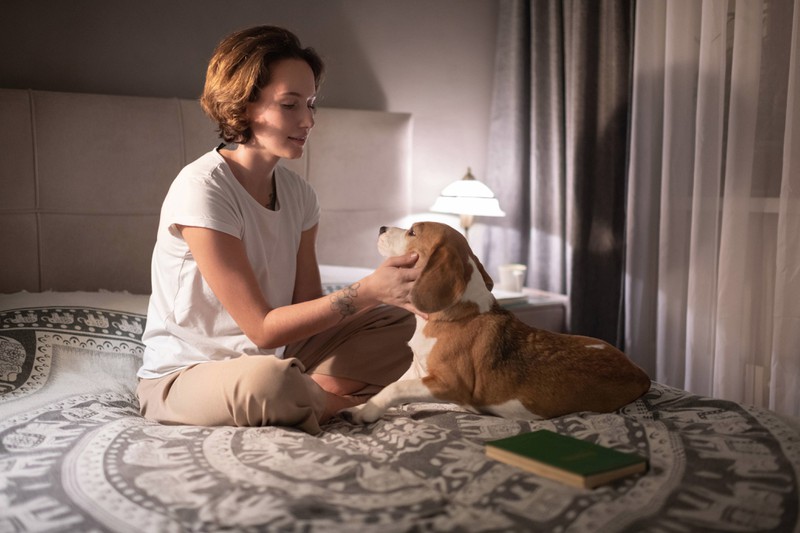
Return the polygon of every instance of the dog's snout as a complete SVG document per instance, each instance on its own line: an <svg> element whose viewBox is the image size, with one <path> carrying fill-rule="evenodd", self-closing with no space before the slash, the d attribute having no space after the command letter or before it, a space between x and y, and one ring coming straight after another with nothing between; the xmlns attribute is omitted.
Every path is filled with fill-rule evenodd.
<svg viewBox="0 0 800 533"><path fill-rule="evenodd" d="M381 234L385 233L388 229L388 227L386 226L381 226L379 229L379 234Z"/></svg>

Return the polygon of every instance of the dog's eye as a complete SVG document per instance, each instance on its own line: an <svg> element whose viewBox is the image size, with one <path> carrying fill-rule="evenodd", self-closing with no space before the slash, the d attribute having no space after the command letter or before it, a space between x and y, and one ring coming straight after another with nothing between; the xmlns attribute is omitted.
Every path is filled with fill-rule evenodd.
<svg viewBox="0 0 800 533"><path fill-rule="evenodd" d="M407 236L413 237L417 235L415 233L413 229L414 228L412 228L407 231Z"/></svg>

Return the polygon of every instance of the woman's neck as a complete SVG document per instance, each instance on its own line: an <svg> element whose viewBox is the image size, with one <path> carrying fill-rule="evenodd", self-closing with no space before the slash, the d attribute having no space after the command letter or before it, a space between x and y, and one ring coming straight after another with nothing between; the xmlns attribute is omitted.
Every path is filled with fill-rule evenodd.
<svg viewBox="0 0 800 533"><path fill-rule="evenodd" d="M236 145L234 149L226 147L221 148L219 152L229 165L234 176L250 195L267 208L274 203L273 193L274 189L273 181L274 177L274 170L280 158L274 157L264 157L262 152L249 148L245 145Z"/></svg>

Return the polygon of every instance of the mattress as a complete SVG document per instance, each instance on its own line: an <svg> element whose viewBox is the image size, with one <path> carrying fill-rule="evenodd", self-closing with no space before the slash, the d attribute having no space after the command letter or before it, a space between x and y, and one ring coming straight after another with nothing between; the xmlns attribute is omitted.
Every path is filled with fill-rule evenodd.
<svg viewBox="0 0 800 533"><path fill-rule="evenodd" d="M141 418L134 392L142 351L141 335L146 321L147 296L113 292L0 294L0 531L376 531L792 531L798 529L798 471L800 467L800 432L796 423L765 410L695 395L657 383L643 397L613 413L582 412L542 421L511 420L471 413L454 404L415 403L395 408L374 424L361 426L334 417L317 437L283 427L244 428L161 425ZM648 472L590 490L572 487L487 458L484 442L538 429L547 429L648 458ZM326 284L351 281L351 273L326 272Z"/></svg>

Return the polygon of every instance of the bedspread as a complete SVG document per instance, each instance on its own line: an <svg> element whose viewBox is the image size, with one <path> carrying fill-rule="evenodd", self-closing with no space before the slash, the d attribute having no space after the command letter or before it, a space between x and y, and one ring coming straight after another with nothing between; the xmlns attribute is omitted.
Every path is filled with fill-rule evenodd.
<svg viewBox="0 0 800 533"><path fill-rule="evenodd" d="M413 404L394 409L373 425L357 426L335 418L318 437L281 427L254 428L167 426L141 418L133 389L142 351L143 314L100 307L62 305L0 309L0 531L267 531L630 531L790 531L798 529L799 428L771 412L692 394L656 383L645 396L615 413L579 413L543 421L516 421L469 413L451 404ZM591 490L570 487L486 458L483 443L541 427L622 450L638 452L649 459L649 472Z"/></svg>

